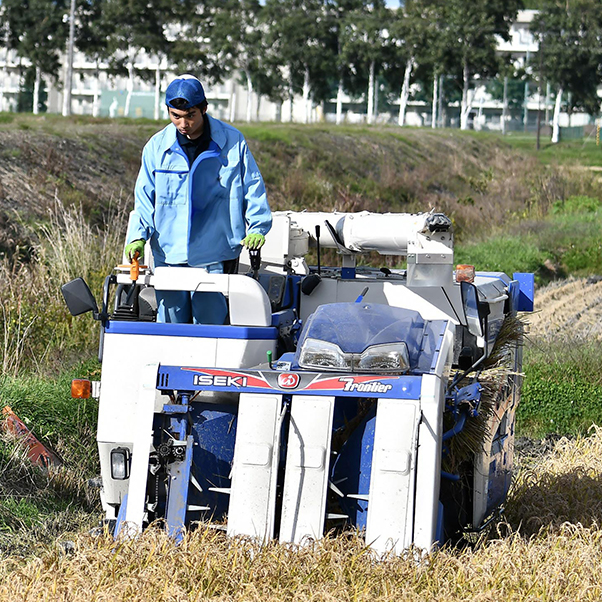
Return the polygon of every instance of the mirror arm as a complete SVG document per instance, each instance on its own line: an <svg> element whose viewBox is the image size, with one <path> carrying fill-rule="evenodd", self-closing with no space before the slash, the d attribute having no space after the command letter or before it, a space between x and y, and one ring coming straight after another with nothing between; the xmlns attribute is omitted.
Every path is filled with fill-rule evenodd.
<svg viewBox="0 0 602 602"><path fill-rule="evenodd" d="M111 274L106 277L104 282L103 289L102 308L100 312L94 312L93 315L94 319L102 321L103 327L110 316L108 312L109 296L110 290L110 286L117 283L117 278L115 274Z"/></svg>

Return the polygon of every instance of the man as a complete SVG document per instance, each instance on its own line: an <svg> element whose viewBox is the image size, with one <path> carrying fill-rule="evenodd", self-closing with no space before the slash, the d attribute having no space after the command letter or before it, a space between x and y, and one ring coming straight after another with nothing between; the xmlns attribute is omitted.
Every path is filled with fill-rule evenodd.
<svg viewBox="0 0 602 602"><path fill-rule="evenodd" d="M207 102L201 81L190 75L182 75L172 81L166 91L166 102L171 123L152 137L144 147L141 166L135 188L135 207L130 217L125 252L130 261L136 252L143 256L145 241L149 240L156 266L179 266L202 267L213 273L224 273L224 263L237 259L243 245L250 249L260 249L271 226L271 215L261 174L242 134L233 127L207 115ZM158 306L157 320L161 322L185 322L223 324L227 314L226 301L221 293L195 293L175 291L156 291Z"/></svg>

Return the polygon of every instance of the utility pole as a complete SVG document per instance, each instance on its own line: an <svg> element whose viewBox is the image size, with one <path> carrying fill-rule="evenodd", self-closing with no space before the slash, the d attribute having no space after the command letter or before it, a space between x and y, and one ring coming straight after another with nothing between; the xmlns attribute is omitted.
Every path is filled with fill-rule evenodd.
<svg viewBox="0 0 602 602"><path fill-rule="evenodd" d="M70 116L72 107L71 104L71 98L73 75L74 34L75 1L76 0L71 0L70 4L69 25L69 33L67 55L67 64L64 90L62 116Z"/></svg>

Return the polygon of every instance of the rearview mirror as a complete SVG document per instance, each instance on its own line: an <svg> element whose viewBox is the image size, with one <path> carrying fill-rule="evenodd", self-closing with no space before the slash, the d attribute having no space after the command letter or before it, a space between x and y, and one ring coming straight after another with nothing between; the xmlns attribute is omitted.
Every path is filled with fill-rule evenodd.
<svg viewBox="0 0 602 602"><path fill-rule="evenodd" d="M479 311L477 290L473 283L463 281L460 283L463 308L469 333L477 337L483 337L483 328Z"/></svg>
<svg viewBox="0 0 602 602"><path fill-rule="evenodd" d="M98 314L98 308L94 297L86 282L80 277L79 277L62 286L61 291L71 315L76 316L87 312L92 311L97 318Z"/></svg>

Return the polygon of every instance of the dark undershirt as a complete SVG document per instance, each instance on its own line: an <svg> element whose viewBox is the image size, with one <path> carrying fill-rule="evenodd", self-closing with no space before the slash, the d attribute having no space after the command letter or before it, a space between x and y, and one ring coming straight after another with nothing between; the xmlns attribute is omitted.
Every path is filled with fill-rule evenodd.
<svg viewBox="0 0 602 602"><path fill-rule="evenodd" d="M177 138L180 145L185 154L187 155L190 166L198 156L198 155L208 149L209 144L211 140L210 124L206 114L202 116L204 121L203 132L200 137L192 140L183 135L178 131L176 131Z"/></svg>

